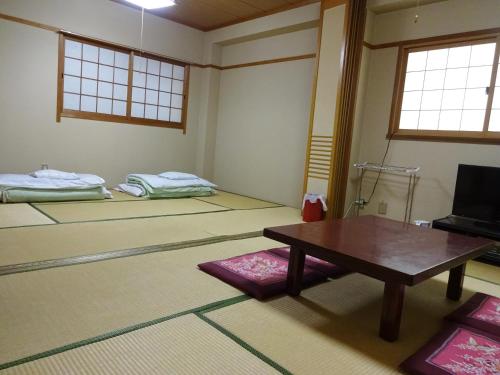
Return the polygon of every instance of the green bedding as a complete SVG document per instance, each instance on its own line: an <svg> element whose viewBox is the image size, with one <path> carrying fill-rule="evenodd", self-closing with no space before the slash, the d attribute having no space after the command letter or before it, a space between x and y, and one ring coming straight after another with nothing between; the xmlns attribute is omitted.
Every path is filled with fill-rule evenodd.
<svg viewBox="0 0 500 375"><path fill-rule="evenodd" d="M151 199L174 198L192 197L203 196L210 196L214 194L213 189L206 187L197 187L195 188L186 188L164 189L156 189L152 192L148 192L148 197Z"/></svg>
<svg viewBox="0 0 500 375"><path fill-rule="evenodd" d="M4 190L0 190L2 197L2 202L7 203L36 202L72 201L87 200L101 200L105 199L102 187L96 187L91 189L41 189L19 188L8 188Z"/></svg>
<svg viewBox="0 0 500 375"><path fill-rule="evenodd" d="M210 187L202 187L200 186L196 187L190 186L186 187L166 188L155 188L150 185L144 180L136 176L128 176L127 181L128 183L140 185L144 188L146 192L146 196L150 199L180 198L189 197L205 196L209 196L214 194L214 189Z"/></svg>

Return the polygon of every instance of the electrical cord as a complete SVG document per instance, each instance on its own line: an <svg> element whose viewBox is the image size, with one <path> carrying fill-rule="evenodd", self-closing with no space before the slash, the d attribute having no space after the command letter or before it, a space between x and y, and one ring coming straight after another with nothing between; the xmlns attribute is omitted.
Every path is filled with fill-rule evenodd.
<svg viewBox="0 0 500 375"><path fill-rule="evenodd" d="M369 204L374 195L375 191L379 181L382 171L382 169L380 169L377 176L376 180L371 193L368 199L365 203L365 204ZM385 152L381 163L381 167L383 167L385 163L386 158L388 153L391 142L392 141L393 133L390 134L389 138Z"/></svg>
<svg viewBox="0 0 500 375"><path fill-rule="evenodd" d="M351 203L348 209L343 217L343 218L347 218L347 217L349 214L355 203L355 201L351 202Z"/></svg>

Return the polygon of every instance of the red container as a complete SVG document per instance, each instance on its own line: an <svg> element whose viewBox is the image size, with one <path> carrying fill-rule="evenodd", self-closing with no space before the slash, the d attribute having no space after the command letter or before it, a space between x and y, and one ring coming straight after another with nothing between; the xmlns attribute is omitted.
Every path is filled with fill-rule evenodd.
<svg viewBox="0 0 500 375"><path fill-rule="evenodd" d="M308 200L306 200L304 206L302 214L303 221L308 222L320 221L323 219L323 215L324 213L322 204L320 200L319 199L314 203L313 203Z"/></svg>

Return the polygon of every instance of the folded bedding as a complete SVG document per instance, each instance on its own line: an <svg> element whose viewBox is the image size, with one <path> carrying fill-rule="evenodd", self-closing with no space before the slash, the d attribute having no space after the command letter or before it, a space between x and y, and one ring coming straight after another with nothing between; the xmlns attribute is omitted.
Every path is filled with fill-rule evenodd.
<svg viewBox="0 0 500 375"><path fill-rule="evenodd" d="M104 187L105 180L98 176L89 174L74 174L79 178L60 178L36 177L26 174L0 174L0 194L2 202L6 203L15 202L37 202L58 201L81 200L92 200L103 199L111 197L111 193Z"/></svg>
<svg viewBox="0 0 500 375"><path fill-rule="evenodd" d="M135 184L130 183L130 184L126 183L122 183L115 187L115 190L125 193L126 193L135 197L141 197L146 195L146 191L141 185Z"/></svg>
<svg viewBox="0 0 500 375"><path fill-rule="evenodd" d="M180 172L171 171L167 172L163 172L157 176L162 177L173 180L187 180L198 179L198 176L192 174Z"/></svg>
<svg viewBox="0 0 500 375"><path fill-rule="evenodd" d="M60 179L67 180L75 180L79 179L79 176L75 173L70 173L62 171L49 169L41 169L43 170L38 170L30 174L32 176L38 178Z"/></svg>
<svg viewBox="0 0 500 375"><path fill-rule="evenodd" d="M3 203L51 202L74 201L99 200L113 197L102 187L95 187L97 188L85 189L59 189L57 190L39 189L10 188L6 190L0 191Z"/></svg>
<svg viewBox="0 0 500 375"><path fill-rule="evenodd" d="M137 197L145 196L151 199L174 198L204 196L214 195L217 185L193 175L185 174L178 172L166 172L160 175L140 174L132 174L128 175L126 184L120 184L116 189Z"/></svg>
<svg viewBox="0 0 500 375"><path fill-rule="evenodd" d="M143 185L145 184L154 189L164 189L186 187L208 187L215 188L216 185L206 180L200 178L175 180L158 176L160 175L138 174L129 174L127 177L127 183L134 183Z"/></svg>
<svg viewBox="0 0 500 375"><path fill-rule="evenodd" d="M41 177L40 178L25 174L0 174L0 186L3 187L28 188L41 189L85 189L104 186L105 180L98 176L89 174L77 174L78 179L65 179Z"/></svg>

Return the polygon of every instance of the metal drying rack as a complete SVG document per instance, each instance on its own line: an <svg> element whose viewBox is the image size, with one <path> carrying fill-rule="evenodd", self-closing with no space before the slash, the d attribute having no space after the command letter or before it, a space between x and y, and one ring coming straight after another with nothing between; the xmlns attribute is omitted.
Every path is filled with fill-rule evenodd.
<svg viewBox="0 0 500 375"><path fill-rule="evenodd" d="M357 163L353 165L361 171L360 175L357 198L357 202L364 202L361 196L361 193L365 172L370 171L381 173L388 173L402 175L409 177L404 219L404 222L411 223L411 217L413 205L413 200L416 182L417 173L420 169L420 167L410 167L386 165L365 162L363 163ZM361 205L359 203L355 214L359 215L359 209Z"/></svg>

